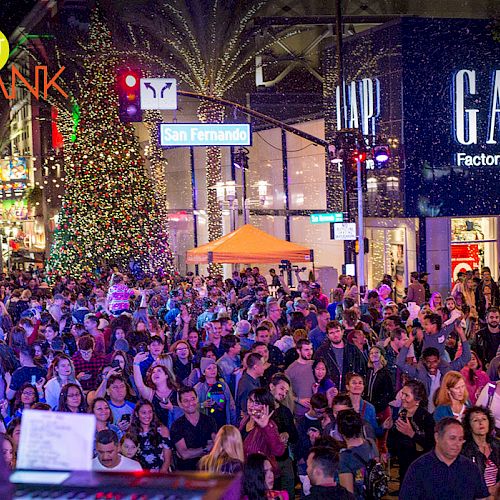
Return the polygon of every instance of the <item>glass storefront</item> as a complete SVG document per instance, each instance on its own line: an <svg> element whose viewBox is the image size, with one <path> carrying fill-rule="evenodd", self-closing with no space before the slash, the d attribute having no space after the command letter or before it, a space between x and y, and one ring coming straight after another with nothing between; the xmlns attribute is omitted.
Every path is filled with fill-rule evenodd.
<svg viewBox="0 0 500 500"><path fill-rule="evenodd" d="M404 297L404 290L408 273L406 261L406 228L395 228L391 229L381 228L367 228L367 236L370 242L370 249L368 263L368 284L369 288L374 288L381 280L385 274L390 274L395 282L396 292L398 296Z"/></svg>
<svg viewBox="0 0 500 500"><path fill-rule="evenodd" d="M497 217L475 217L473 218L451 218L451 276L453 281L456 281L458 272L472 270L486 266L490 267L496 280L495 273L497 269L498 258L497 253Z"/></svg>

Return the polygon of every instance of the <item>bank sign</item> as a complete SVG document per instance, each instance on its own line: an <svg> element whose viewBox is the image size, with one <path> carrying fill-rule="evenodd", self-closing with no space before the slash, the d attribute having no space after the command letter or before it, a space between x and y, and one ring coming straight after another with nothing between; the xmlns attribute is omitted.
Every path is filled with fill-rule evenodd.
<svg viewBox="0 0 500 500"><path fill-rule="evenodd" d="M455 165L459 167L500 167L500 149L498 145L500 140L500 69L493 69L489 73L472 69L460 69L452 76L452 103L453 111L452 132L457 148L454 154ZM488 95L481 95L486 89Z"/></svg>
<svg viewBox="0 0 500 500"><path fill-rule="evenodd" d="M193 146L247 146L251 145L251 131L250 124L205 124L197 123L193 124L161 123L159 133L159 146L164 147Z"/></svg>

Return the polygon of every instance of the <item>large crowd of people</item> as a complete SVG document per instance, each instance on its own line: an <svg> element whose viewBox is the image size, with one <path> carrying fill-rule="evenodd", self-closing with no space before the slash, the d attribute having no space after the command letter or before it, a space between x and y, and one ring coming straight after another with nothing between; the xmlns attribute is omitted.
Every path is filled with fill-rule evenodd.
<svg viewBox="0 0 500 500"><path fill-rule="evenodd" d="M268 279L255 267L233 272L231 279L193 275L139 279L109 269L95 275L47 277L41 269L0 274L0 407L3 457L10 468L15 468L24 410L95 414L96 429L93 466L98 471L203 471L238 475L243 499L347 498L367 499L394 493L404 500L412 498L467 499L494 497L500 477L500 446L496 434L500 428L500 333L499 288L488 268L461 273L446 297L430 288L427 274L411 273L411 282L404 296L396 292L391 276L386 275L374 289L361 293L352 276L340 275L337 289L326 291L313 279L305 279L296 270L296 287L290 289L283 275L271 270ZM388 470L398 470L400 486L387 491Z"/></svg>

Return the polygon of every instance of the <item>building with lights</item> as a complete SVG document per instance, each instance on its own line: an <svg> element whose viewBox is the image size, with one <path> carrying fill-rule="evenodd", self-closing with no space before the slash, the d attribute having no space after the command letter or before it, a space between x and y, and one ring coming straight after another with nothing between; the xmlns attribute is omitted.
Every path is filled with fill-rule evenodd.
<svg viewBox="0 0 500 500"><path fill-rule="evenodd" d="M364 135L373 135L390 147L391 157L382 169L370 161L365 164L363 185L365 214L364 235L368 241L365 265L367 286L374 287L385 274L391 274L402 294L412 270L429 271L431 285L446 294L458 271L487 265L498 279L500 192L496 160L500 151L496 143L500 138L500 77L491 63L500 56L500 43L493 41L489 21L403 18L377 26L346 39L344 47L345 68L344 109L338 113L338 92L335 88L334 46L323 51L325 87L324 112L291 118L287 122L317 137L334 142L339 116L344 127L360 129ZM344 242L332 240L329 224L311 224L310 214L327 212L329 196L339 200L342 193L326 172L325 150L296 135L258 123L254 128L252 145L249 149L247 170L242 170L234 158L238 148L225 148L223 181L236 184L236 194L232 200L221 195L225 232L244 222L245 211L250 223L275 235L314 248L315 267L333 284L344 263ZM183 207L174 212L171 227L179 249L206 242L206 186L198 165L203 164L203 149L186 149L167 150L167 185L170 208ZM347 176L349 216L355 222L357 202L353 165L348 164ZM262 96L257 95L251 104L265 113Z"/></svg>
<svg viewBox="0 0 500 500"><path fill-rule="evenodd" d="M16 80L16 94L14 99L1 99L2 110L8 118L4 124L3 148L0 158L1 177L0 202L0 240L2 244L0 267L25 267L42 264L47 256L64 190L64 163L62 159L62 138L58 130L58 118L57 109L44 99L35 97L25 85ZM9 37L11 55L3 74L12 73L12 65L32 85L37 66L47 67L47 73L54 70L56 61L51 30L60 23L78 29L88 28L88 2L83 0L71 1L52 0L45 2L38 2Z"/></svg>

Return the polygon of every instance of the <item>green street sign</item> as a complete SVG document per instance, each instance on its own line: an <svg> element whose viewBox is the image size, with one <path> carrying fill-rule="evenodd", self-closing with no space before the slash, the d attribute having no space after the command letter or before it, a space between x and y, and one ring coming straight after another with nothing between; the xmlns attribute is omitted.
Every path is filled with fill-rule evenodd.
<svg viewBox="0 0 500 500"><path fill-rule="evenodd" d="M338 212L336 213L318 213L310 215L310 221L312 224L327 223L336 223L343 222L343 212Z"/></svg>

